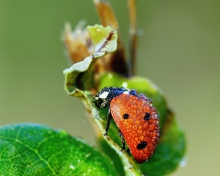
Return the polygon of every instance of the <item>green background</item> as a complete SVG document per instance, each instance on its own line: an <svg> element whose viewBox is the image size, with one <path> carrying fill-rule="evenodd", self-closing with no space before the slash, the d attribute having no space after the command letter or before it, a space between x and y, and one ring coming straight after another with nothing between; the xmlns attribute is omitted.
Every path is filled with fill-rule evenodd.
<svg viewBox="0 0 220 176"><path fill-rule="evenodd" d="M188 141L188 150L186 158L187 163L185 167L179 168L173 175L179 176L192 175L218 175L220 171L219 163L220 133L219 102L220 77L220 0L182 0L178 1L170 0L159 0L155 1L145 0L139 0L137 5L138 17L138 25L141 35L139 39L137 72L139 76L147 77L154 81L163 91L171 108L175 111L179 122L186 133ZM52 127L64 129L74 135L81 136L95 145L95 136L83 106L79 99L68 97L63 86L64 78L62 71L70 65L65 53L65 48L61 41L61 35L65 22L70 22L73 27L82 19L86 19L88 24L92 25L100 22L92 1L86 0L77 1L71 0L56 1L0 0L0 125L12 123L31 122L45 124ZM119 1L111 1L120 25L120 33L127 48L128 45L128 14L126 1Z"/></svg>

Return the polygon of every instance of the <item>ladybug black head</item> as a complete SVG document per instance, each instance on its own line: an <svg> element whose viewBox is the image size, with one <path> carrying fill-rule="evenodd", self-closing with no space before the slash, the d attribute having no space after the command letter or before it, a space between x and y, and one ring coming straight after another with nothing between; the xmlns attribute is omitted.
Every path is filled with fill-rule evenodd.
<svg viewBox="0 0 220 176"><path fill-rule="evenodd" d="M112 99L117 96L127 91L129 94L129 91L124 88L110 87L106 87L101 90L101 91L96 94L94 98L95 98L95 103L99 108L103 108L109 105Z"/></svg>

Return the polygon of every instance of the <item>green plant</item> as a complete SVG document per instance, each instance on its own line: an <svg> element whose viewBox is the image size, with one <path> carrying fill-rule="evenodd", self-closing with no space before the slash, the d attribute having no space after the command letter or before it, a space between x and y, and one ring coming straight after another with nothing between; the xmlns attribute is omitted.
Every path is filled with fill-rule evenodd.
<svg viewBox="0 0 220 176"><path fill-rule="evenodd" d="M161 92L153 82L146 78L135 76L136 46L135 7L135 0L129 0L130 18L131 23L130 44L130 60L127 61L122 43L117 32L118 28L117 21L113 13L109 4L105 2L96 1L94 1L100 17L102 25L89 26L85 30L81 24L72 32L69 25L66 25L63 38L70 56L74 64L69 68L64 70L65 78L65 89L70 96L78 97L82 100L91 119L95 122L93 127L100 128L96 131L99 150L95 149L80 138L71 136L62 130L55 130L42 125L32 124L19 124L4 126L0 128L0 147L1 151L0 166L0 175L104 175L159 175L164 175L175 170L184 157L186 147L184 134L179 126L173 113L169 108L165 99ZM160 117L160 139L159 144L155 153L149 161L142 164L137 164L129 153L121 151L121 141L115 124L112 125L109 132L109 136L102 136L105 131L106 121L107 109L98 109L93 103L93 95L101 89L108 86L123 87L134 89L152 99L154 105L158 110Z"/></svg>

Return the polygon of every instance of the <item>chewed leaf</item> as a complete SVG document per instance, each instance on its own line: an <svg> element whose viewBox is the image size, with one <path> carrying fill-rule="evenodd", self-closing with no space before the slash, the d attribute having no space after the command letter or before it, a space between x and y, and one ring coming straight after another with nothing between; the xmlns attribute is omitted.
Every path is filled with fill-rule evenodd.
<svg viewBox="0 0 220 176"><path fill-rule="evenodd" d="M58 176L76 175L107 176L111 175L113 176L117 175L113 166L109 159L81 139L72 137L64 131L60 130L56 130L42 125L32 124L17 124L0 127L0 149L1 153L0 162L0 175L17 176L33 176L44 175L53 176L60 175Z"/></svg>
<svg viewBox="0 0 220 176"><path fill-rule="evenodd" d="M86 74L86 72L89 72L89 68L93 65L92 64L96 59L101 57L109 53L114 52L117 48L117 32L109 27L104 27L100 25L97 25L93 26L89 26L88 29L92 42L93 41L95 49L95 53L89 56L82 61L78 62L74 64L63 72L65 75L65 88L67 92L71 95L78 96L75 92L77 88L84 90L84 88L93 83L93 74ZM79 78L83 79L83 81L76 81L80 79Z"/></svg>

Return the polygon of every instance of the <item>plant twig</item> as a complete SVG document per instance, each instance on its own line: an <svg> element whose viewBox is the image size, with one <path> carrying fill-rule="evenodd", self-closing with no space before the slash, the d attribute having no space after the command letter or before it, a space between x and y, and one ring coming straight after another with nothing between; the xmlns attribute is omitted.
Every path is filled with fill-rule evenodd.
<svg viewBox="0 0 220 176"><path fill-rule="evenodd" d="M135 74L136 70L136 55L137 41L136 24L136 0L128 0L127 3L128 1L129 17L130 24L129 35L130 33L129 39L130 37L129 46L129 53L130 51L129 58L129 62L130 74L133 75Z"/></svg>

